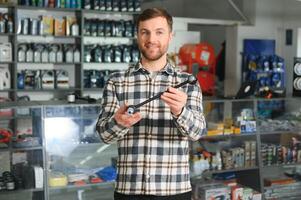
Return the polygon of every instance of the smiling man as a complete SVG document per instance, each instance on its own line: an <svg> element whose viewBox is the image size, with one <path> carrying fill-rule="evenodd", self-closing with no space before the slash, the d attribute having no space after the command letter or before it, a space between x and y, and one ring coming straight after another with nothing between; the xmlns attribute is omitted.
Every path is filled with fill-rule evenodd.
<svg viewBox="0 0 301 200"><path fill-rule="evenodd" d="M189 172L189 140L197 140L205 134L205 121L202 106L202 94L199 84L185 85L181 88L174 88L174 86L187 80L191 75L176 70L167 60L167 54L168 46L172 39L172 18L165 10L157 8L143 10L137 21L137 41L141 54L141 58L139 63L125 71L115 73L111 75L104 90L102 102L102 110L96 127L102 140L106 143L117 142L118 149L117 176L114 198L116 200L191 200L191 188ZM154 96L160 92L164 92L161 97L140 107L138 111L131 115L127 113L128 105L136 105Z"/></svg>

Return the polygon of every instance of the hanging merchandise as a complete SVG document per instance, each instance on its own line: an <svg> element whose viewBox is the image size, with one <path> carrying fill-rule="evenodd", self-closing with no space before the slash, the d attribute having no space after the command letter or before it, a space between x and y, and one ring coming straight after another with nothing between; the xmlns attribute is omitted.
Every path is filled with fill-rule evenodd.
<svg viewBox="0 0 301 200"><path fill-rule="evenodd" d="M8 68L3 66L0 66L0 90L10 89L11 87L11 76L10 72Z"/></svg>

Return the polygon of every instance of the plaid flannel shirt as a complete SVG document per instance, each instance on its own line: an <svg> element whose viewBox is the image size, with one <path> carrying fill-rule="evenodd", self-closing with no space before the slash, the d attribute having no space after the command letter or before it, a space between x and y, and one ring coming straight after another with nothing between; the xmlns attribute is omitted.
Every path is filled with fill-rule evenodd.
<svg viewBox="0 0 301 200"><path fill-rule="evenodd" d="M125 102L129 105L135 105L165 90L170 86L174 86L188 79L189 74L176 71L174 67L168 63L157 75L153 81L148 72L139 63L125 71L118 72L111 75L104 90L102 102L102 110L97 123L97 129L103 142L108 143L117 142L118 149L117 176L115 187L116 192L127 194L168 196L191 191L190 177L189 172L189 140L197 140L205 134L205 122L202 105L202 94L198 83L193 85L187 84L181 88L188 96L187 102L179 117L175 118L171 113L169 108L162 100L157 99L146 104L138 109L143 118L131 128L127 128L117 124L114 118L116 112Z"/></svg>

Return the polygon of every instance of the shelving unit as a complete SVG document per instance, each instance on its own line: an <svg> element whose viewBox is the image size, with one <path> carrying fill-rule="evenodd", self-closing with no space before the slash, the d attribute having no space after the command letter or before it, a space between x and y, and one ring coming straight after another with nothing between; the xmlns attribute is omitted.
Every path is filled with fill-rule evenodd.
<svg viewBox="0 0 301 200"><path fill-rule="evenodd" d="M11 42L12 47L13 60L8 62L0 62L0 66L8 67L11 77L11 85L10 89L4 89L0 90L0 97L8 98L14 101L18 101L18 97L26 95L33 101L41 100L66 99L66 95L69 93L75 93L81 96L88 96L99 99L101 96L102 88L84 88L84 70L122 70L127 69L130 63L88 63L84 62L84 46L90 44L109 45L107 44L122 45L131 45L135 43L135 37L106 37L88 36L83 34L85 25L84 19L89 18L95 18L105 20L134 20L134 16L140 13L138 12L131 12L90 10L74 8L60 8L38 7L18 5L0 5L0 12L5 11L13 15L14 29L14 33L4 33L0 34L0 38L6 38L3 41ZM73 63L63 62L54 63L34 62L18 62L18 46L23 43L28 44L34 43L37 44L74 44L80 49L80 62ZM22 18L32 18L36 19L40 16L53 16L54 18L67 16L76 17L79 27L79 36L34 35L24 34L18 29ZM37 88L29 89L18 89L18 72L25 69L34 70L59 70L63 69L68 71L69 77L69 89L41 89ZM49 94L44 94L46 90Z"/></svg>

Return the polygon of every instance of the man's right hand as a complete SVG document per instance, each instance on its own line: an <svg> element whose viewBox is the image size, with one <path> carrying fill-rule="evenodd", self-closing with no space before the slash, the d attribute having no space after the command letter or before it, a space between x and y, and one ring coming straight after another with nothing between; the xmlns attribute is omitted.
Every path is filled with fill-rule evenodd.
<svg viewBox="0 0 301 200"><path fill-rule="evenodd" d="M128 106L126 104L122 106L121 106L116 113L115 112L114 118L119 125L129 128L136 123L141 120L142 117L141 116L139 112L137 112L132 115L127 114L127 110Z"/></svg>

